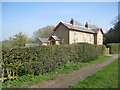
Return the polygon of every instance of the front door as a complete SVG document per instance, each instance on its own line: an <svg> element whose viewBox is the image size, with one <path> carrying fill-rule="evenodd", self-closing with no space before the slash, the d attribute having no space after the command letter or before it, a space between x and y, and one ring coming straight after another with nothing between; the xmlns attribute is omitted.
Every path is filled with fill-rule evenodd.
<svg viewBox="0 0 120 90"><path fill-rule="evenodd" d="M52 41L52 45L55 45L55 41Z"/></svg>

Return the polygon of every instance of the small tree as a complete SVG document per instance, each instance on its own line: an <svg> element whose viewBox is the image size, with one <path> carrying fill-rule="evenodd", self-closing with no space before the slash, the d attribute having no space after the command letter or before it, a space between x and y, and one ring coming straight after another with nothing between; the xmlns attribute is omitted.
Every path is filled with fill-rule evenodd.
<svg viewBox="0 0 120 90"><path fill-rule="evenodd" d="M104 44L113 43L120 43L120 20L116 20L115 18L114 23L115 21L114 25L113 23L114 27L109 29L109 30L104 36Z"/></svg>
<svg viewBox="0 0 120 90"><path fill-rule="evenodd" d="M35 31L33 34L35 39L38 38L46 38L50 37L53 33L54 26L48 26L44 27Z"/></svg>
<svg viewBox="0 0 120 90"><path fill-rule="evenodd" d="M15 45L20 47L25 45L25 42L26 44L28 40L27 35L21 32L17 34L16 34L12 37L12 41L13 40Z"/></svg>

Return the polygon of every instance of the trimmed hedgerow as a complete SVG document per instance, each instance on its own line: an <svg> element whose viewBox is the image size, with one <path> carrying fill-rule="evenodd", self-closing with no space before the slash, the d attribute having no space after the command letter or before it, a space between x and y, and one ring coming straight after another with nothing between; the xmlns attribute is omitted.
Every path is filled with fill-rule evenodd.
<svg viewBox="0 0 120 90"><path fill-rule="evenodd" d="M107 44L107 46L110 50L110 54L116 54L120 53L120 43L110 43L112 44Z"/></svg>
<svg viewBox="0 0 120 90"><path fill-rule="evenodd" d="M85 62L89 61L94 60L100 56L104 55L105 53L105 46L101 45L97 46L99 45L82 44L74 44L72 45L66 45L44 46L35 47L23 48L16 48L9 50L4 50L2 51L3 61L3 67L1 68L8 68L14 71L14 70L16 71L18 75L33 74L35 75L42 74L53 71L58 67L65 64L69 62Z"/></svg>
<svg viewBox="0 0 120 90"><path fill-rule="evenodd" d="M99 45L93 45L85 43L87 44L82 43L84 44L81 43L79 44L77 44L76 47L77 52L79 57L79 61L86 62L93 60L94 60L100 56L105 55L105 46L101 45L97 46Z"/></svg>

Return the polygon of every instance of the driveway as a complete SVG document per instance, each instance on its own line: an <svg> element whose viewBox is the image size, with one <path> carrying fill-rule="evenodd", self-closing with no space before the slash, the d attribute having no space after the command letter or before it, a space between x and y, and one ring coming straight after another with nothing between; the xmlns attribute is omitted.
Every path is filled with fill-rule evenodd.
<svg viewBox="0 0 120 90"><path fill-rule="evenodd" d="M27 88L68 88L70 86L75 84L89 76L90 76L95 73L97 72L112 62L119 57L120 57L120 55L111 55L112 57L106 60L99 62L95 64L84 67L79 70L75 71L72 72L68 74L64 74L60 75L57 79L53 80L50 80L42 82L42 83L30 86Z"/></svg>

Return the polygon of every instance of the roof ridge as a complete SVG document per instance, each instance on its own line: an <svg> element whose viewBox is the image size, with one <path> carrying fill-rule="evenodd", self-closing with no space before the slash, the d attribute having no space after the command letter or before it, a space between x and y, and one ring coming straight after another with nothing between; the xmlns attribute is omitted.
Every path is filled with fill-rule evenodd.
<svg viewBox="0 0 120 90"><path fill-rule="evenodd" d="M71 29L72 29L85 32L91 33L95 33L94 29L90 28L87 28L83 26L79 25L73 25L70 23L62 21L60 21L58 25L55 27L54 31L57 30L55 29L59 27L59 25L63 24L66 28ZM99 30L99 29L98 28L98 30Z"/></svg>
<svg viewBox="0 0 120 90"><path fill-rule="evenodd" d="M101 29L99 28L92 28L95 29Z"/></svg>
<svg viewBox="0 0 120 90"><path fill-rule="evenodd" d="M41 39L48 39L46 38L38 38Z"/></svg>
<svg viewBox="0 0 120 90"><path fill-rule="evenodd" d="M73 25L69 23L61 21L61 23L65 24L64 23L71 25L75 27L76 26L81 27L85 29L89 29L93 30L91 28L87 28L83 26L77 25Z"/></svg>

